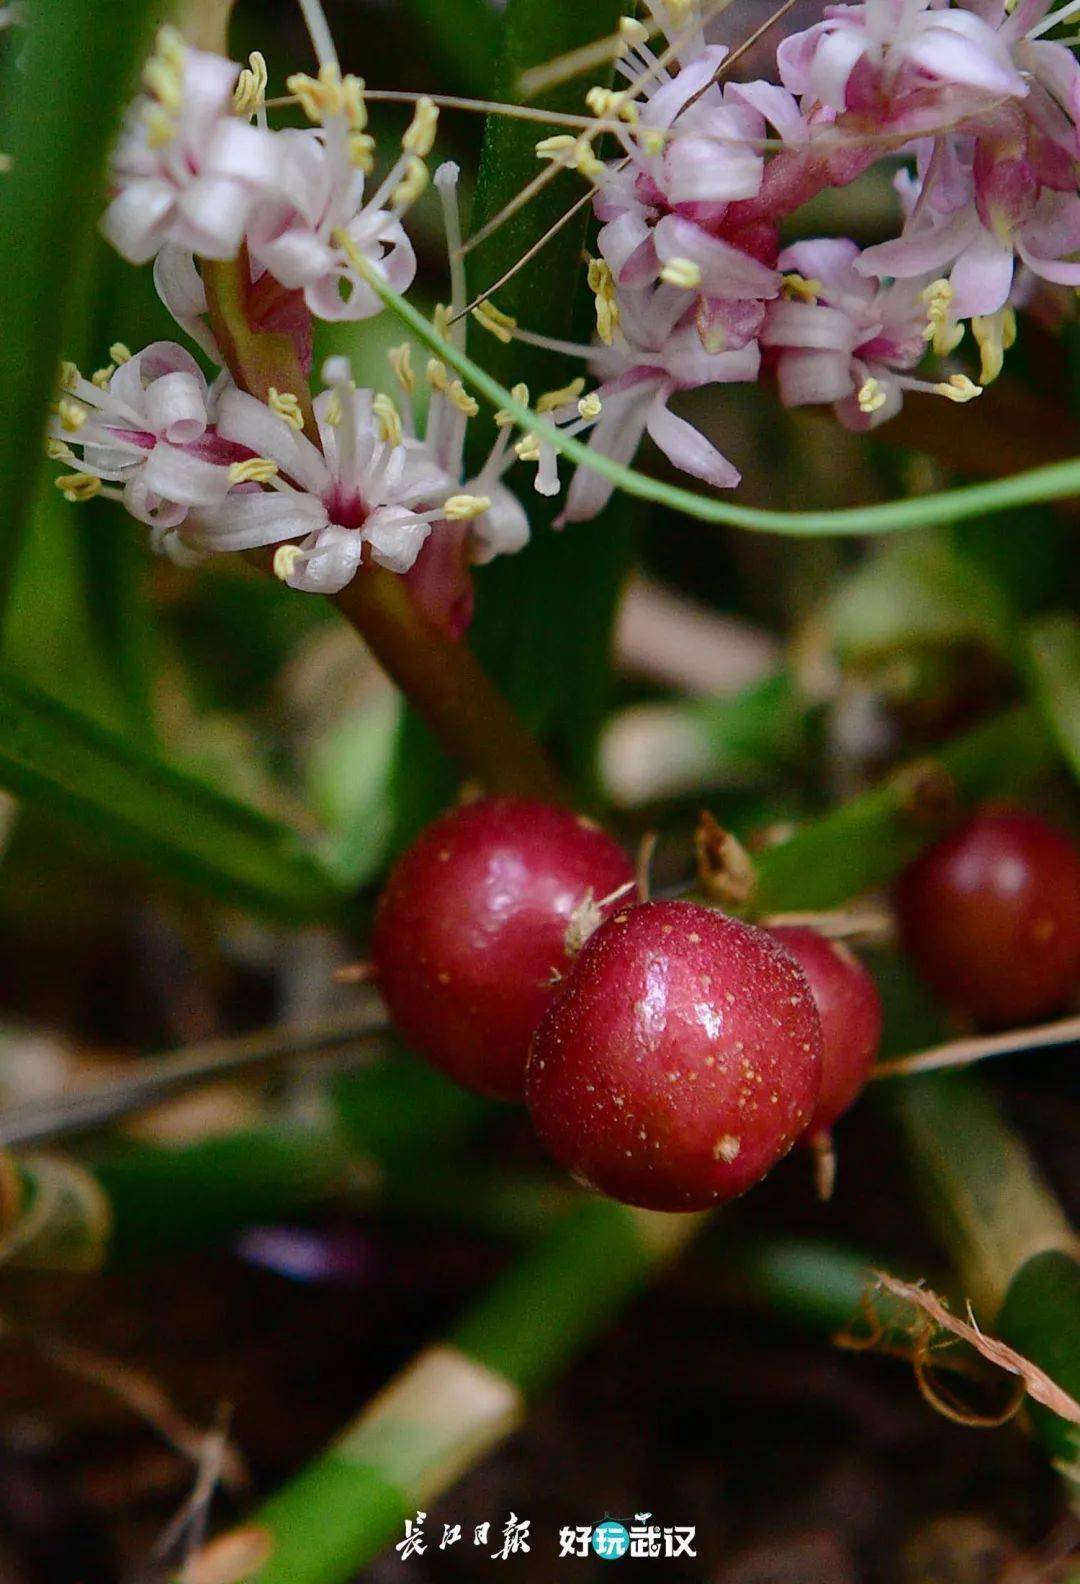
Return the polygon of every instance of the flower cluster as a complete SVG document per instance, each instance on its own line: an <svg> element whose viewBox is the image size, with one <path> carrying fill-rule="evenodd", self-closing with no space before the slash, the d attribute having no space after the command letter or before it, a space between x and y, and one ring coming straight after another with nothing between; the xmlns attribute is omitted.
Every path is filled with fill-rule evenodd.
<svg viewBox="0 0 1080 1584"><path fill-rule="evenodd" d="M594 452L629 464L646 432L673 466L718 489L739 483L737 467L671 406L682 391L773 378L785 405L830 404L844 425L864 430L895 415L910 390L967 402L998 374L1016 332L1015 310L1039 294L1080 286L1080 69L1068 45L1044 36L1080 8L1080 0L1049 10L1050 0L871 0L825 7L822 19L778 43L775 81L735 79L736 53L707 38L707 0L647 0L648 21L621 21L614 88L593 87L574 129L541 140L538 156L591 182L598 232L587 280L595 299L596 337L590 345L548 340L481 300L473 316L501 341L522 340L580 360L589 373L537 398L534 408L564 435L586 435ZM154 545L179 560L272 547L274 571L293 587L332 594L372 562L406 577L416 597L450 632L461 632L471 613L470 565L522 547L529 535L526 513L502 480L513 464L534 464L537 491L559 492L557 447L544 429L513 438L514 418L501 412L488 460L470 477L464 434L478 403L440 360L414 373L408 346L394 350L388 391L358 390L340 357L325 364L321 393L308 393L313 320L364 319L381 311L380 283L404 293L417 270L405 219L428 181L438 110L422 97L397 152L379 159L361 80L342 73L317 0L300 0L320 62L317 75L294 74L286 83L308 126L271 128L262 56L243 68L163 30L114 153L104 232L127 260L153 261L158 289L177 321L222 371L211 384L181 346L158 342L134 356L119 344L91 380L64 366L49 448L71 470L56 482L71 500L114 495L151 528ZM866 249L842 237L781 244L784 223L825 188L847 185L883 158L898 158L899 235ZM247 333L285 337L299 388L243 388L209 280L225 264L238 273ZM435 323L460 352L468 321L454 165L435 171L450 253L451 300ZM593 518L612 491L604 475L582 466L570 481L559 522ZM967 324L978 347L978 368L958 363Z"/></svg>

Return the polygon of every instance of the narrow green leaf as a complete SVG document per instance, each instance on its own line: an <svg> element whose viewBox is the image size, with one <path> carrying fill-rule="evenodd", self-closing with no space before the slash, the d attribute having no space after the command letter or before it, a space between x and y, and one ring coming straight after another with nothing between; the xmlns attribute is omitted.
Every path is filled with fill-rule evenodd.
<svg viewBox="0 0 1080 1584"><path fill-rule="evenodd" d="M13 675L0 671L0 786L76 822L85 833L103 840L117 851L226 900L289 919L330 915L341 907L341 897L295 832L245 805L230 800L202 782L170 766Z"/></svg>
<svg viewBox="0 0 1080 1584"><path fill-rule="evenodd" d="M491 88L491 63L498 59L500 47L500 27L497 13L488 0L402 0L402 7L429 42L440 67L448 69L458 89L477 97L489 97Z"/></svg>
<svg viewBox="0 0 1080 1584"><path fill-rule="evenodd" d="M1028 626L1026 637L1033 693L1074 774L1080 779L1080 622L1074 614L1062 612L1039 618Z"/></svg>
<svg viewBox="0 0 1080 1584"><path fill-rule="evenodd" d="M917 853L926 840L926 832L905 810L905 777L901 774L800 829L790 840L765 850L757 859L760 880L754 903L763 913L837 906L853 897L886 884ZM962 799L973 801L1032 781L1053 761L1052 746L1034 712L1017 709L995 719L941 749L934 761L953 776Z"/></svg>
<svg viewBox="0 0 1080 1584"><path fill-rule="evenodd" d="M102 170L121 101L132 81L145 40L147 20L160 9L149 0L35 0L27 9L26 39L7 50L0 90L0 148L11 158L11 169L0 181L0 278L4 283L4 333L0 340L0 390L5 394L0 435L0 608L6 600L14 552L40 466L39 438L61 351L67 305L77 295L87 244L99 207Z"/></svg>

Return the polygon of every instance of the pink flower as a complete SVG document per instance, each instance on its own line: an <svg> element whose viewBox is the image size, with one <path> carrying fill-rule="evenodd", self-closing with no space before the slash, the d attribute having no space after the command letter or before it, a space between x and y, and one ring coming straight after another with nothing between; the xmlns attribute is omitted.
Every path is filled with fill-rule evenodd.
<svg viewBox="0 0 1080 1584"><path fill-rule="evenodd" d="M905 376L922 360L935 328L928 309L929 277L880 287L856 271L859 248L846 239L823 239L795 244L781 256L781 264L791 272L793 293L770 304L761 337L762 347L773 349L781 399L786 406L831 403L841 423L852 429L869 429L889 418L901 408L904 388L934 388Z"/></svg>
<svg viewBox="0 0 1080 1584"><path fill-rule="evenodd" d="M611 346L564 350L584 351L600 381L593 403L553 410L550 417L573 435L591 429L589 446L621 463L630 464L646 431L674 466L718 488L732 488L739 482L740 473L703 434L668 408L676 393L710 384L755 381L761 364L758 346L752 339L732 350L710 353L704 349L694 318L694 307L679 288L664 286L620 291L617 296L618 320ZM558 524L590 520L605 507L615 486L601 474L581 465L574 475ZM541 447L537 489L552 494L559 486L554 456L548 447Z"/></svg>
<svg viewBox="0 0 1080 1584"><path fill-rule="evenodd" d="M101 492L121 500L131 515L155 528L159 542L185 521L190 511L222 504L231 487L230 465L251 455L246 449L224 441L214 427L217 407L228 382L224 375L211 390L191 355L175 343L155 342L133 357L117 346L113 353L124 358L114 371L105 370L92 381L84 379L72 365L65 368L63 392L49 430L51 453L81 474L113 486Z"/></svg>
<svg viewBox="0 0 1080 1584"><path fill-rule="evenodd" d="M869 130L899 129L910 135L974 112L1004 97L1024 97L1028 88L1012 60L1007 45L989 24L971 11L922 0L866 0L862 4L829 6L824 20L783 40L776 54L783 85L803 100L804 110L819 105L839 117L853 118Z"/></svg>
<svg viewBox="0 0 1080 1584"><path fill-rule="evenodd" d="M171 28L159 34L157 52L146 69L147 93L133 104L114 153L111 176L114 195L101 222L106 237L126 259L137 264L151 259L166 242L174 242L206 258L225 259L235 257L254 206L277 186L281 165L271 132L240 119L233 109L233 92L241 68L226 59L188 47Z"/></svg>

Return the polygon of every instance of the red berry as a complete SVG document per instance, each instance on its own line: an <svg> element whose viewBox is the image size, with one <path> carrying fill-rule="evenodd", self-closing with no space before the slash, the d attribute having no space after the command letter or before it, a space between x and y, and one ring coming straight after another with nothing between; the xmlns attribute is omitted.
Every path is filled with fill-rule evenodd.
<svg viewBox="0 0 1080 1584"><path fill-rule="evenodd" d="M882 1006L875 983L866 968L843 944L831 941L813 929L796 925L777 926L770 930L802 970L808 982L822 1025L822 1082L819 1098L807 1130L808 1140L827 1132L861 1093L879 1049L882 1029Z"/></svg>
<svg viewBox="0 0 1080 1584"><path fill-rule="evenodd" d="M821 1084L821 1028L807 982L790 957L768 933L692 903L672 901L624 907L592 935L535 1034L526 1075L526 1098L539 1136L558 1160L589 1185L626 1202L658 1210L699 1210L734 1197L760 1179L789 1149L811 1118Z"/></svg>
<svg viewBox="0 0 1080 1584"><path fill-rule="evenodd" d="M602 831L570 811L527 800L496 798L460 807L429 825L393 867L377 909L372 947L376 977L391 1018L406 1040L452 1078L487 1095L520 1100L529 1041L571 960L565 939L572 917L590 895L599 902L633 880L633 869L623 850Z"/></svg>
<svg viewBox="0 0 1080 1584"><path fill-rule="evenodd" d="M903 942L923 977L947 1000L986 1026L1018 1025L1055 1012L1068 1000L1080 974L1080 854L1069 838L1034 815L1018 810L983 811L918 858L900 878L897 901Z"/></svg>

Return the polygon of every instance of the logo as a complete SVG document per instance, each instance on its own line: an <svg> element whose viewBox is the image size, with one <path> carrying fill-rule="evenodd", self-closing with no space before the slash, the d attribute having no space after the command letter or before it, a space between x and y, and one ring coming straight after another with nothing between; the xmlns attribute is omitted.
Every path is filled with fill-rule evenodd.
<svg viewBox="0 0 1080 1584"><path fill-rule="evenodd" d="M621 1559L630 1549L630 1537L627 1528L617 1521L607 1520L593 1528L591 1544L596 1556L606 1560Z"/></svg>

